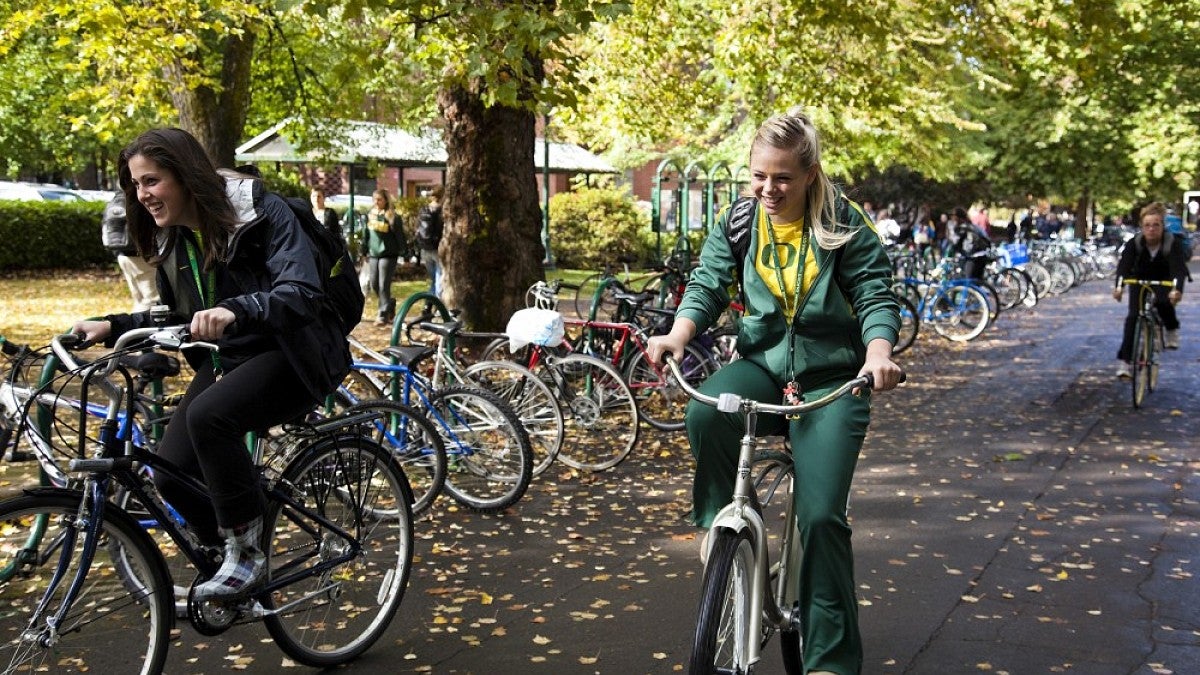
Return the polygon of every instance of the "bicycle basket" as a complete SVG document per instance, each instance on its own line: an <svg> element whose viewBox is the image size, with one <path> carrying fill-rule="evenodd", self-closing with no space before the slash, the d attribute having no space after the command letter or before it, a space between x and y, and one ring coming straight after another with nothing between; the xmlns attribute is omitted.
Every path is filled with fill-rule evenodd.
<svg viewBox="0 0 1200 675"><path fill-rule="evenodd" d="M1010 267L1027 263L1029 260L1029 255L1027 247L1023 244L1017 243L1010 243L1001 247L1000 259L1006 267Z"/></svg>

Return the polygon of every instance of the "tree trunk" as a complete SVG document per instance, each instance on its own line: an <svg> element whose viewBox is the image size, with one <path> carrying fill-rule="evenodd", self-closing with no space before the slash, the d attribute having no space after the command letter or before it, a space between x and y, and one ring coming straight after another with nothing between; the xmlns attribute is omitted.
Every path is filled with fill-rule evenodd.
<svg viewBox="0 0 1200 675"><path fill-rule="evenodd" d="M1090 210L1091 204L1090 189L1085 188L1076 206L1075 213L1075 221L1074 232L1076 240L1081 241L1086 240L1091 232Z"/></svg>
<svg viewBox="0 0 1200 675"><path fill-rule="evenodd" d="M207 74L189 70L179 59L164 67L173 101L177 109L181 128L193 134L218 167L235 167L235 152L243 135L250 99L250 78L255 35L247 29L239 36L226 36L214 51L223 55L217 86L207 83ZM202 79L204 83L196 86L197 79Z"/></svg>
<svg viewBox="0 0 1200 675"><path fill-rule="evenodd" d="M501 331L514 311L523 307L525 291L536 281L544 279L541 216L534 165L534 141L535 117L532 111L500 106L484 107L478 88L450 87L439 92L438 103L445 121L444 135L448 158L444 202L445 229L439 252L445 272L444 300L449 307L462 309L462 318L472 330Z"/></svg>

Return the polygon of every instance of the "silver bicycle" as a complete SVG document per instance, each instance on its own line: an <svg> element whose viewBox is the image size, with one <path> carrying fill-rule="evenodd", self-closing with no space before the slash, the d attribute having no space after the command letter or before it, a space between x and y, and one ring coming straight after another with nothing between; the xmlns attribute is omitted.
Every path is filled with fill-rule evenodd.
<svg viewBox="0 0 1200 675"><path fill-rule="evenodd" d="M717 408L722 412L744 415L745 431L740 443L737 477L732 501L717 514L707 537L708 554L689 669L691 675L721 673L751 674L773 634L779 632L784 665L788 674L803 674L800 615L795 580L799 571L800 549L793 499L793 459L788 452L759 450L755 432L759 412L797 416L825 407L858 387L871 388L874 382L870 375L858 376L821 398L797 405L778 405L749 400L728 392L715 398L698 392L682 377L675 360L667 356L667 362L682 387L694 400ZM770 563L770 543L762 512L773 507L782 510L785 518L774 563Z"/></svg>

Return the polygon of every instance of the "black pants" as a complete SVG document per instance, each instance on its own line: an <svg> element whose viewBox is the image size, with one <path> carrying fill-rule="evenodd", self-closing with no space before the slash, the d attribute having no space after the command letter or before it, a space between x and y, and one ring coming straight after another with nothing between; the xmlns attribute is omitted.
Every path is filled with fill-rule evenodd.
<svg viewBox="0 0 1200 675"><path fill-rule="evenodd" d="M1132 346L1136 324L1141 307L1141 301L1139 287L1131 285L1128 289L1128 312L1124 325L1124 330L1122 342L1118 352L1117 358L1126 362L1131 361ZM1174 306L1170 303L1168 296L1171 289L1164 287L1153 287L1156 298L1155 305L1166 330L1177 330L1180 326Z"/></svg>
<svg viewBox="0 0 1200 675"><path fill-rule="evenodd" d="M253 357L218 379L214 377L212 365L208 359L198 371L169 422L157 453L204 482L208 490L208 495L197 495L161 472L155 476L155 483L164 497L205 540L215 540L217 526L232 528L249 522L263 514L264 498L257 483L256 471L245 442L247 431L260 431L299 417L317 405L281 351L270 351Z"/></svg>

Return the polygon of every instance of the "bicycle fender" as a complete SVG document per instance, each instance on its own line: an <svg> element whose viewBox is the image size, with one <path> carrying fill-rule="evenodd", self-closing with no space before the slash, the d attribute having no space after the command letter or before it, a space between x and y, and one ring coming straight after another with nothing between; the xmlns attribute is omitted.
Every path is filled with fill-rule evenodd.
<svg viewBox="0 0 1200 675"><path fill-rule="evenodd" d="M736 504L730 503L720 510L714 519L710 531L715 531L720 528L726 528L736 533L748 528L754 542L764 542L765 527L760 515L748 504L740 508ZM711 536L706 544L709 549L705 554L710 553L714 541Z"/></svg>

